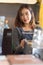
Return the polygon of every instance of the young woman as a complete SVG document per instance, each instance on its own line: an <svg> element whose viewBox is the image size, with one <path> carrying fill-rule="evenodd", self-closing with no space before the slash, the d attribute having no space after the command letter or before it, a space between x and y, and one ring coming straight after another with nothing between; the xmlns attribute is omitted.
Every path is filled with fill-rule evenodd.
<svg viewBox="0 0 43 65"><path fill-rule="evenodd" d="M13 47L13 52L14 50L15 54L29 54L29 50L31 48L28 47L30 46L26 45L27 44L26 41L26 40L30 40L28 41L32 40L33 36L33 31L35 27L35 21L34 14L31 8L28 4L24 4L22 5L21 6L18 11L15 22L15 29L14 27L13 31L12 35L13 33L12 37L13 41L12 39L13 45L12 43ZM30 48L29 49L27 49L26 51L26 47L27 48Z"/></svg>

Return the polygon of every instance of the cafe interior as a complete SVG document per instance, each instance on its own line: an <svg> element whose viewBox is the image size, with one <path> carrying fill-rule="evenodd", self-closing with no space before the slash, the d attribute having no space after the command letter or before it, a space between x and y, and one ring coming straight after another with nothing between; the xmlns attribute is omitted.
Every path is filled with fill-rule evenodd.
<svg viewBox="0 0 43 65"><path fill-rule="evenodd" d="M12 1L8 0L10 1L3 0L5 1L0 0L0 65L13 65L17 64L15 65L19 64L23 65L23 64L27 65L25 64L35 64L33 65L37 64L41 64L39 65L43 64L43 42L42 44L43 40L42 37L43 39L43 21L42 23L43 19L43 12L42 14L43 8L43 4L42 0L23 0L25 1L21 0L20 1L14 0ZM31 41L28 40L28 44L29 44L31 48L29 50L28 48L29 54L18 54L12 53L12 47L11 49L12 45L12 41L13 43L12 38L12 29L16 26L14 25L17 13L19 8L22 4L27 4L32 7L35 17L35 22L37 26L38 27L40 26L42 28L38 28L38 29L37 28L35 29L34 30L33 40ZM5 25L8 24L8 26ZM39 38L40 35L40 40ZM38 41L37 39L38 37Z"/></svg>

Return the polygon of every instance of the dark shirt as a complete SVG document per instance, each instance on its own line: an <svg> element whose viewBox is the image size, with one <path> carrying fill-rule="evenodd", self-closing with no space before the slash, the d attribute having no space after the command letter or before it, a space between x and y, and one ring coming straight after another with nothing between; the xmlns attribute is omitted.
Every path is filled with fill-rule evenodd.
<svg viewBox="0 0 43 65"><path fill-rule="evenodd" d="M12 40L13 44L12 42L13 48L13 52L14 50L15 54L26 54L27 53L28 55L28 52L24 53L24 49L20 47L20 41L23 39L32 40L33 36L33 31L25 31L21 28L20 28L16 27L18 28L13 29L13 34L12 32L13 36L12 34ZM25 48L29 47L28 48L30 47L25 45Z"/></svg>

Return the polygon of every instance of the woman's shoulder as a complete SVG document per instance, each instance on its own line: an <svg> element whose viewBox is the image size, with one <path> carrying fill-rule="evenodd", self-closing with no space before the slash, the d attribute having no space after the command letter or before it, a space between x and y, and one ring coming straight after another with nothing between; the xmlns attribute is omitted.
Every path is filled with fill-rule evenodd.
<svg viewBox="0 0 43 65"><path fill-rule="evenodd" d="M12 32L17 32L17 28L15 27L13 27L12 30Z"/></svg>
<svg viewBox="0 0 43 65"><path fill-rule="evenodd" d="M14 30L17 30L22 32L23 31L21 27L15 27Z"/></svg>
<svg viewBox="0 0 43 65"><path fill-rule="evenodd" d="M15 27L12 29L20 29L20 27Z"/></svg>
<svg viewBox="0 0 43 65"><path fill-rule="evenodd" d="M13 31L18 33L21 34L22 30L23 29L19 27L15 27L14 29L13 27Z"/></svg>
<svg viewBox="0 0 43 65"><path fill-rule="evenodd" d="M20 28L17 27L13 27L12 30L16 30Z"/></svg>

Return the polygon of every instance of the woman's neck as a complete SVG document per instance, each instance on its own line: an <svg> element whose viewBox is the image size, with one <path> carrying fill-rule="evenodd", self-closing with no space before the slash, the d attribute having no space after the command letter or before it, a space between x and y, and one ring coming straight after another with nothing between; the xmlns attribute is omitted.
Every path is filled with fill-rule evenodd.
<svg viewBox="0 0 43 65"><path fill-rule="evenodd" d="M32 31L31 26L28 24L27 24L23 27L22 27L24 31Z"/></svg>

